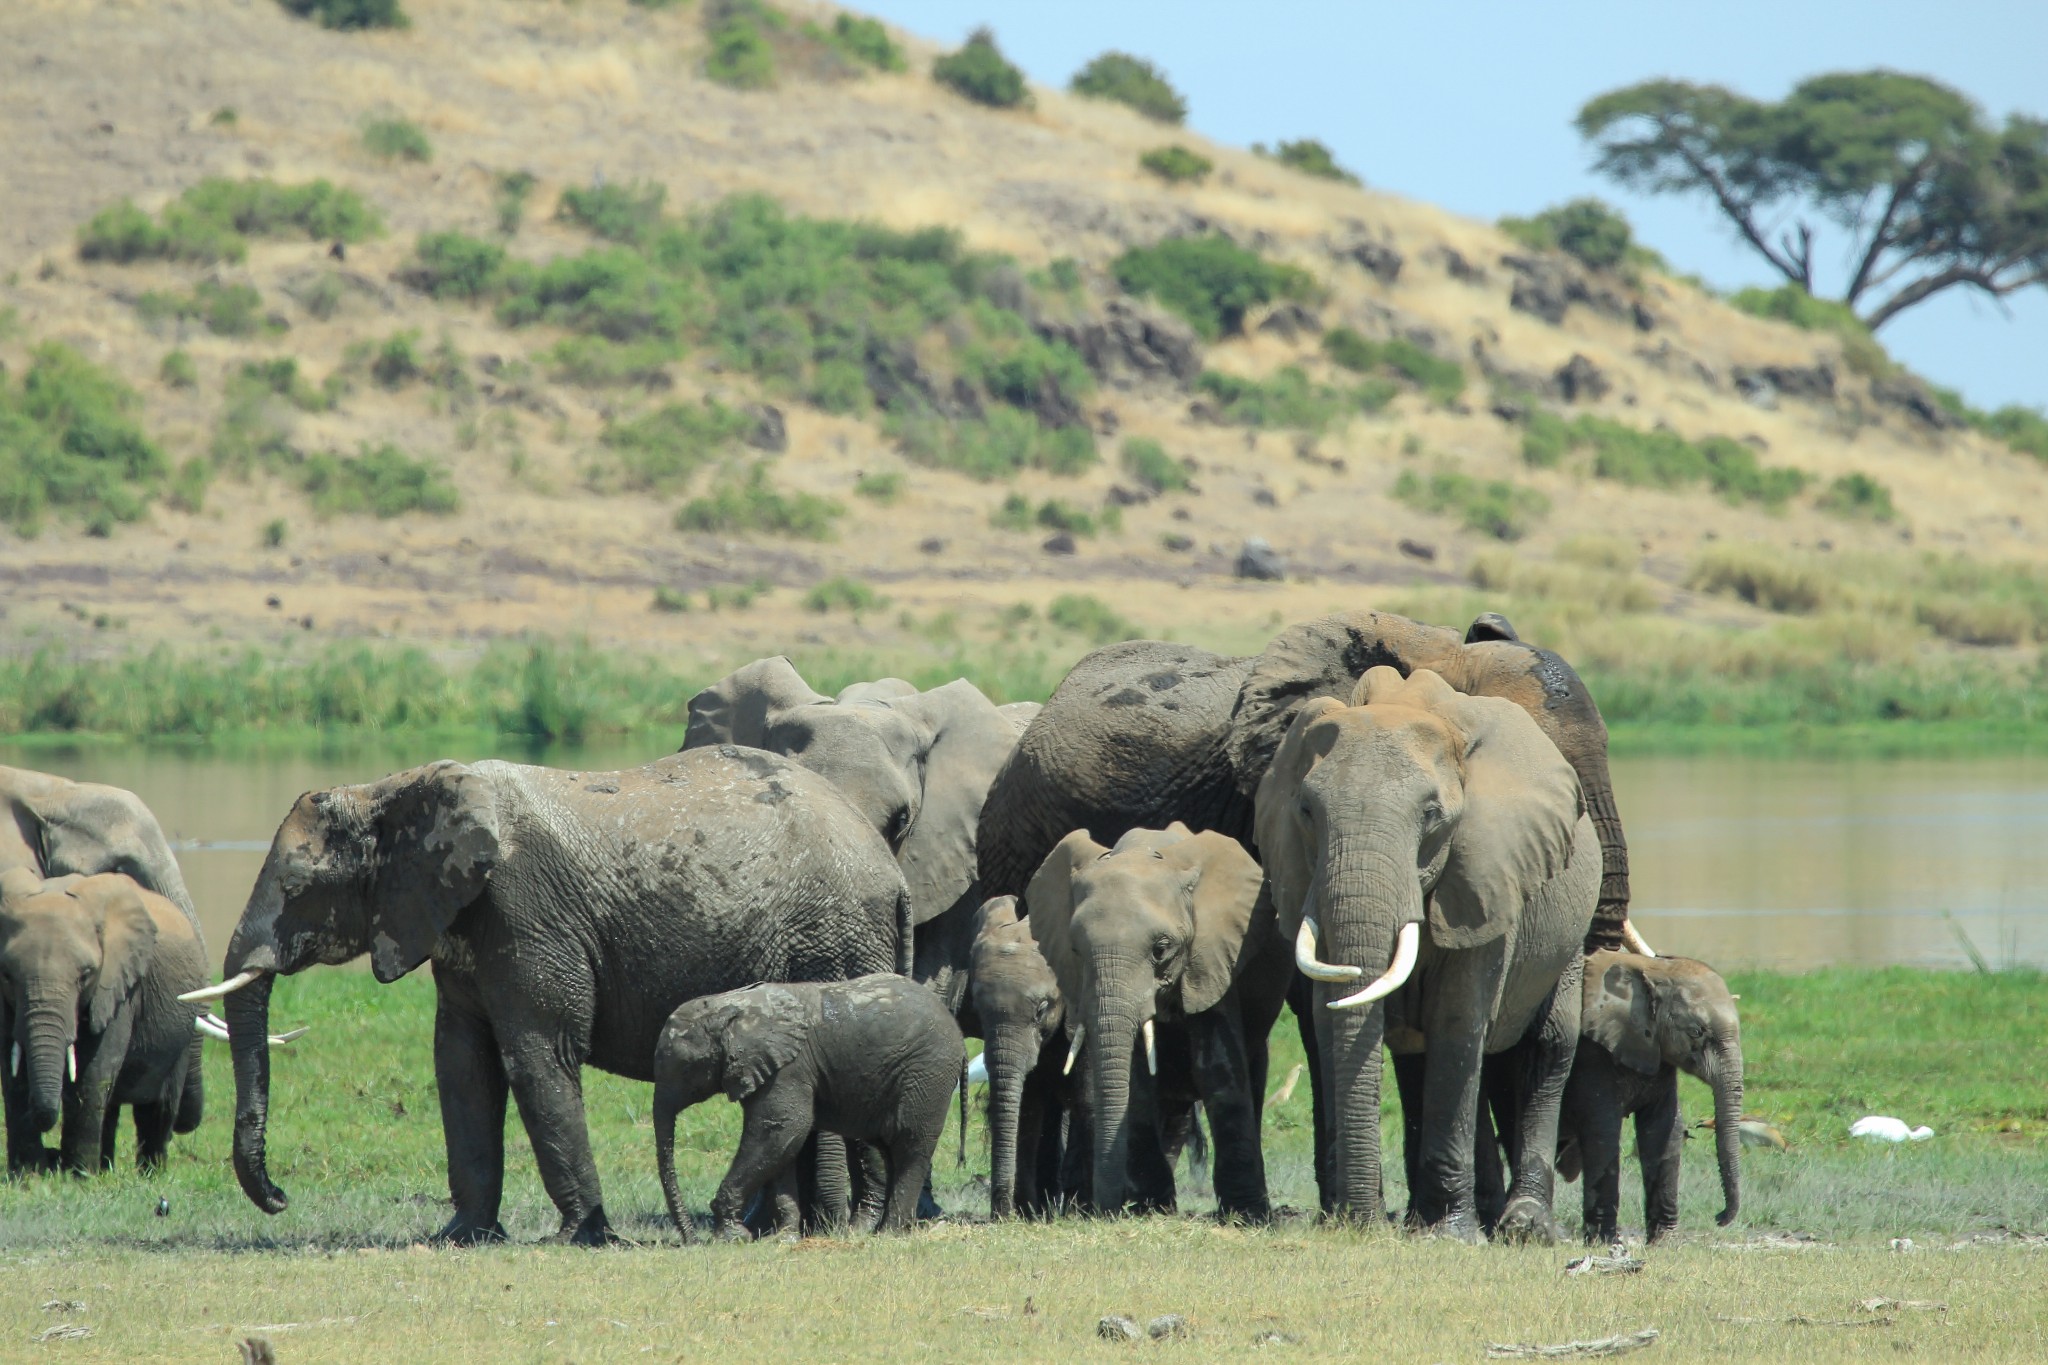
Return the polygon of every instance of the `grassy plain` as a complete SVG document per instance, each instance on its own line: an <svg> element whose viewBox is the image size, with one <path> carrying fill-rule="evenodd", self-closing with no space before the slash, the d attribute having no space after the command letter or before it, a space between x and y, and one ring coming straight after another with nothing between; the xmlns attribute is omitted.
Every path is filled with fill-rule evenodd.
<svg viewBox="0 0 2048 1365"><path fill-rule="evenodd" d="M1260 1231L1215 1227L1201 1181L1182 1189L1189 1217L1045 1226L985 1223L986 1133L977 1109L963 1169L950 1127L936 1168L938 1198L955 1216L909 1236L683 1249L667 1224L652 1166L647 1086L589 1072L585 1103L614 1221L638 1246L591 1254L539 1243L556 1225L516 1120L508 1130L507 1247L457 1252L419 1246L448 1215L430 1056L432 985L419 977L383 988L359 971L318 972L279 984L274 1019L314 1026L304 1041L275 1055L271 1169L294 1202L267 1220L241 1197L226 1159L232 1091L224 1049L209 1052L210 1116L154 1180L125 1169L92 1183L40 1178L0 1189L0 1340L13 1345L66 1321L95 1333L57 1348L78 1359L225 1358L231 1339L268 1335L284 1360L689 1357L708 1351L803 1358L1050 1358L1092 1348L1098 1316L1182 1314L1205 1357L1290 1342L1304 1359L1372 1352L1403 1360L1478 1358L1487 1342L1558 1342L1659 1327L1658 1359L1777 1359L1794 1350L1824 1361L1912 1353L1940 1359L2029 1359L2048 1351L2043 1242L2048 1242L2048 992L2040 975L1830 970L1803 975L1741 973L1751 1113L1773 1120L1791 1148L1747 1153L1744 1218L1721 1232L1710 1143L1689 1146L1682 1234L1628 1279L1563 1278L1572 1249L1468 1248L1316 1226L1297 1212ZM1313 1208L1306 1083L1268 1111L1267 1150L1276 1196L1295 1211ZM732 1150L738 1110L720 1100L685 1116L679 1155L686 1199L701 1211ZM1893 1149L1849 1142L1847 1123L1865 1112L1895 1113L1936 1128L1935 1141ZM1276 1086L1300 1055L1288 1018L1274 1036ZM1624 1223L1640 1214L1634 1171L1624 1174ZM1860 1306L1872 1299L1947 1304L1947 1309ZM1578 1188L1564 1186L1559 1212L1575 1224ZM1705 1093L1688 1083L1688 1110L1708 1113Z"/></svg>

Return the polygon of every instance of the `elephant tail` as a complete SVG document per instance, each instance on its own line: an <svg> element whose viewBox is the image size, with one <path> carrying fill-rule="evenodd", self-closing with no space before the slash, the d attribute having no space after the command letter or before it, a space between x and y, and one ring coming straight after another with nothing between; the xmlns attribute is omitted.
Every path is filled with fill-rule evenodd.
<svg viewBox="0 0 2048 1365"><path fill-rule="evenodd" d="M964 1167L967 1162L967 1132L969 1113L969 1063L963 1045L959 1069L958 1086L959 1120L958 1141L958 1165Z"/></svg>
<svg viewBox="0 0 2048 1365"><path fill-rule="evenodd" d="M897 914L898 943L897 948L897 973L907 978L915 975L915 924L913 907L907 886L899 891Z"/></svg>
<svg viewBox="0 0 2048 1365"><path fill-rule="evenodd" d="M683 1204L676 1173L674 1149L675 1129L679 1111L676 1106L657 1090L651 1115L654 1129L659 1177L671 1217L686 1245L696 1240L694 1224Z"/></svg>

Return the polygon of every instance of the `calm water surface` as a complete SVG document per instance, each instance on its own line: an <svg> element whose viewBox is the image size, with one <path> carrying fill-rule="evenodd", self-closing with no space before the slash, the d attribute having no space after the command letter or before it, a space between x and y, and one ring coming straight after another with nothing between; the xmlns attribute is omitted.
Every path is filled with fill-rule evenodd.
<svg viewBox="0 0 2048 1365"><path fill-rule="evenodd" d="M1710 757L1616 760L1615 782L1630 837L1637 921L1653 946L1727 965L1803 967L1835 963L1967 966L1972 948L1990 965L2048 965L2048 757L1950 760L1824 760ZM674 747L658 738L542 754L509 747L397 752L387 747L216 754L167 748L10 749L0 745L0 762L131 788L151 805L175 842L215 955L223 951L274 830L296 796L309 789L370 780L433 756L512 758L596 771L642 763Z"/></svg>

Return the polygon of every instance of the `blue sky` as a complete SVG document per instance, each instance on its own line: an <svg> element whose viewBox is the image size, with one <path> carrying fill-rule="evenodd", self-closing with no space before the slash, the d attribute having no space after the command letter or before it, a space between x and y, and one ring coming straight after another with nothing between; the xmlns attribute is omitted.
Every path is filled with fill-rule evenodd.
<svg viewBox="0 0 2048 1365"><path fill-rule="evenodd" d="M1777 98L1810 73L1886 66L1931 76L1965 91L1999 121L2014 109L2048 116L2042 54L2048 53L2048 1L1838 0L1727 0L1686 6L1585 0L1416 4L1194 0L853 0L857 7L927 37L952 43L983 22L1036 82L1057 86L1104 48L1130 51L1160 63L1190 103L1189 126L1229 144L1315 135L1374 186L1484 219L1533 210L1583 193L1598 193L1625 208L1643 239L1684 270L1722 287L1781 282L1699 201L1626 196L1589 174L1590 156L1569 123L1586 98L1655 75L1724 84L1757 97ZM1898 317L1880 336L1910 366L1988 408L2012 401L2048 407L2048 291L2037 288L1999 303L1953 290ZM1842 237L1826 238L1816 257L1841 277Z"/></svg>

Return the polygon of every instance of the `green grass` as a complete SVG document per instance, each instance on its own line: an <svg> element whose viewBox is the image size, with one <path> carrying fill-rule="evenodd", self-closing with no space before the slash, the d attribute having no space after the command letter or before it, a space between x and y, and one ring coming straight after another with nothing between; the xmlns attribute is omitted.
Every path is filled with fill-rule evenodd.
<svg viewBox="0 0 2048 1365"><path fill-rule="evenodd" d="M685 532L739 534L758 533L813 540L830 539L834 522L846 509L835 500L808 493L785 493L772 486L766 464L756 463L743 475L724 479L708 494L688 501L675 513L674 527Z"/></svg>
<svg viewBox="0 0 2048 1365"><path fill-rule="evenodd" d="M136 299L136 315L146 323L154 325L192 321L200 323L212 334L235 338L246 338L277 329L264 313L261 295L254 286L242 282L228 283L202 279L189 295L162 291L146 291Z"/></svg>
<svg viewBox="0 0 2048 1365"><path fill-rule="evenodd" d="M899 471L882 471L878 472L864 472L857 477L854 487L855 494L883 506L891 506L900 500L906 485L905 477Z"/></svg>
<svg viewBox="0 0 2048 1365"><path fill-rule="evenodd" d="M888 604L888 598L866 584L844 576L836 576L817 585L803 598L806 609L822 614L837 611L844 611L856 615Z"/></svg>
<svg viewBox="0 0 2048 1365"><path fill-rule="evenodd" d="M425 133L416 123L402 117L384 117L367 120L361 129L361 142L366 152L385 160L401 160L425 164L432 159L432 145Z"/></svg>
<svg viewBox="0 0 2048 1365"><path fill-rule="evenodd" d="M1549 499L1539 491L1504 480L1480 480L1447 465L1434 470L1426 479L1413 470L1402 470L1391 490L1394 497L1418 510L1439 515L1454 515L1468 528L1507 542L1522 539L1549 509Z"/></svg>
<svg viewBox="0 0 2048 1365"><path fill-rule="evenodd" d="M1197 377L1195 388L1216 400L1218 415L1226 422L1258 428L1285 427L1319 434L1357 414L1377 412L1393 399L1397 388L1388 381L1373 378L1346 390L1312 380L1300 366L1287 365L1262 381L1215 371L1205 371Z"/></svg>
<svg viewBox="0 0 2048 1365"><path fill-rule="evenodd" d="M1702 484L1730 503L1754 502L1769 508L1782 506L1805 489L1812 478L1805 471L1785 466L1764 467L1750 447L1726 437L1709 436L1695 443L1666 428L1644 430L1586 413L1569 422L1549 411L1534 410L1526 420L1522 449L1525 462L1536 468L1557 468L1574 449L1591 449L1593 475L1636 487L1683 489Z"/></svg>
<svg viewBox="0 0 2048 1365"><path fill-rule="evenodd" d="M52 515L79 522L102 535L116 524L140 520L171 469L165 454L133 420L141 399L112 373L94 365L63 344L51 342L34 348L29 367L15 380L0 370L0 521L22 536L32 536Z"/></svg>
<svg viewBox="0 0 2048 1365"><path fill-rule="evenodd" d="M413 458L388 442L375 445L364 443L353 457L327 452L308 457L295 471L296 479L318 515L365 514L388 518L414 512L448 516L460 508L460 499L445 469L435 462Z"/></svg>
<svg viewBox="0 0 2048 1365"><path fill-rule="evenodd" d="M1747 287L1729 296L1727 302L1737 310L1758 317L1787 323L1804 330L1833 334L1842 344L1845 364L1855 373L1872 377L1888 375L1900 368L1850 306L1836 301L1818 298L1789 282L1774 289Z"/></svg>
<svg viewBox="0 0 2048 1365"><path fill-rule="evenodd" d="M319 180L293 186L264 179L237 180L214 178L200 182L167 205L155 221L127 200L104 210L79 231L79 257L121 263L157 259L209 264L244 260L250 237L294 238L358 243L382 232L381 218L356 192Z"/></svg>
<svg viewBox="0 0 2048 1365"><path fill-rule="evenodd" d="M175 348L165 354L159 368L159 379L171 388L188 389L196 386L198 379L196 366L190 355L182 349Z"/></svg>
<svg viewBox="0 0 2048 1365"><path fill-rule="evenodd" d="M1150 438L1134 438L1125 439L1120 450L1120 461L1124 469L1140 484L1155 494L1189 490L1193 486L1192 477L1186 466L1169 456L1159 442Z"/></svg>
<svg viewBox="0 0 2048 1365"><path fill-rule="evenodd" d="M1424 391L1433 401L1447 405L1463 393L1466 377L1463 367L1454 361L1440 358L1405 338L1375 343L1349 327L1339 327L1325 333L1321 348L1333 363L1357 373L1382 372L1406 379Z"/></svg>
<svg viewBox="0 0 2048 1365"><path fill-rule="evenodd" d="M807 23L804 27L805 33L850 60L882 72L899 73L907 70L907 59L901 47L889 35L883 24L878 20L842 13L835 16L829 30Z"/></svg>
<svg viewBox="0 0 2048 1365"><path fill-rule="evenodd" d="M601 439L608 457L591 465L585 479L594 487L667 493L681 490L698 472L730 448L751 425L745 414L709 398L698 404L668 404L634 419L609 423Z"/></svg>
<svg viewBox="0 0 2048 1365"><path fill-rule="evenodd" d="M1121 615L1099 598L1091 594L1062 594L1054 599L1046 608L1046 620L1056 628L1076 635L1097 646L1144 637L1143 630Z"/></svg>
<svg viewBox="0 0 2048 1365"><path fill-rule="evenodd" d="M1888 488L1879 481L1861 472L1853 472L1838 477L1831 482L1816 504L1819 509L1845 518L1887 522L1895 520L1896 512Z"/></svg>
<svg viewBox="0 0 2048 1365"><path fill-rule="evenodd" d="M1130 247L1117 257L1110 268L1119 285L1129 293L1155 298L1160 304L1186 319L1203 338L1211 341L1241 332L1249 309L1280 299L1313 299L1319 290L1309 273L1295 266L1275 263L1215 232L1204 235L1166 239L1152 246Z"/></svg>
<svg viewBox="0 0 2048 1365"><path fill-rule="evenodd" d="M1092 536L1101 531L1119 531L1122 522L1116 508L1106 508L1099 512L1091 512L1058 499L1045 499L1034 509L1029 499L1012 492L990 516L990 523L997 528L1016 531L1031 531L1034 527L1081 536Z"/></svg>

